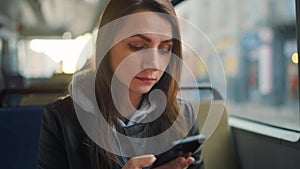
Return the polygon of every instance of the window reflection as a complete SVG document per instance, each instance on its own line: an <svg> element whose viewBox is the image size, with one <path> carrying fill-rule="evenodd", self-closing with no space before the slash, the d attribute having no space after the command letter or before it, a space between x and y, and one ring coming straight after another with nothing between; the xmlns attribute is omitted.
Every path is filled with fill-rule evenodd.
<svg viewBox="0 0 300 169"><path fill-rule="evenodd" d="M227 106L231 115L237 116L257 121L268 124L299 131L299 90L297 45L296 38L296 30L295 1L291 0L240 0L242 1L230 0L226 1L220 0L191 0L178 5L177 10L180 16L188 20L194 24L208 36L214 45L223 63L227 81ZM219 72L213 72L208 75L205 70L200 72L201 76L198 76L197 83L205 83L209 82L209 76L218 76ZM212 60L213 53L206 52L207 56L202 61L202 67L212 67L216 66ZM190 40L197 42L197 37L190 35L183 25L183 36L191 36ZM190 53L186 52L184 57L192 58ZM200 47L202 44L196 44ZM204 47L200 50L206 50Z"/></svg>

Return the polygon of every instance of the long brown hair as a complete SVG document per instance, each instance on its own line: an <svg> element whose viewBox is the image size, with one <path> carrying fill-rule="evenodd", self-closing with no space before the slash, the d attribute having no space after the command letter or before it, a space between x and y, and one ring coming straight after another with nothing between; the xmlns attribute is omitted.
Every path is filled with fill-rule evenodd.
<svg viewBox="0 0 300 169"><path fill-rule="evenodd" d="M180 79L180 77L182 66L182 48L180 38L180 33L178 23L174 9L169 0L111 0L105 9L99 21L99 29L103 28L106 25L115 20L124 16L132 14L138 10L147 10L171 15L174 19L169 19L172 25L173 37L173 46L172 53L176 55L180 60L171 58L169 65L167 67L167 72L165 71L158 83L150 90L157 89L163 91L167 99L166 108L160 117L151 123L153 126L150 135L154 136L167 129L175 122L176 118L180 118L183 125L177 126L177 130L183 134L185 125L184 123L183 116L178 112L180 112L176 97L179 90L178 82L176 80ZM95 84L95 90L97 102L100 110L103 116L110 125L117 125L117 119L119 115L113 101L111 91L111 82L113 74L110 61L110 54L108 51L97 67L97 72ZM92 164L97 168L101 167L110 168L112 163L111 159L117 160L116 155L106 152L98 147L94 144L92 153L94 159ZM97 37L97 45L104 45L104 43L111 43L111 40L109 40ZM105 165L99 163L99 153L103 155L106 159L102 161L108 161L109 163ZM101 51L96 48L96 63L98 55ZM105 136L107 140L110 137ZM171 72L172 77L168 72ZM148 96L146 93L144 97Z"/></svg>

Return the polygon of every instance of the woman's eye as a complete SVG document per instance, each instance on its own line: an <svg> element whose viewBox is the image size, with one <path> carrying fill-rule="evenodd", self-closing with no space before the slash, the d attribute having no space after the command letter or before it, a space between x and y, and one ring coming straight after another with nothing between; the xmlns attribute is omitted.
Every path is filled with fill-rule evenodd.
<svg viewBox="0 0 300 169"><path fill-rule="evenodd" d="M159 48L159 52L164 55L167 55L171 53L172 49L172 47L167 47L169 48Z"/></svg>
<svg viewBox="0 0 300 169"><path fill-rule="evenodd" d="M130 49L134 51L138 51L143 49L146 47L143 45L135 44L129 43L129 45Z"/></svg>

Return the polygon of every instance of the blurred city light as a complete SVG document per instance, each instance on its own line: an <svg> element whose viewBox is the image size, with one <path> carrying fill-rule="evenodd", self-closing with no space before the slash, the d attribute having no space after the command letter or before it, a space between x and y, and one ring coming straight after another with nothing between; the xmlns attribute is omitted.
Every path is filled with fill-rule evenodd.
<svg viewBox="0 0 300 169"><path fill-rule="evenodd" d="M81 54L81 52L89 39L90 39L91 35L90 34L86 34L84 35L79 37L75 39L34 39L30 41L29 45L31 49L37 53L42 53L49 57L54 61L58 63L61 62L62 64L62 72L66 73L67 74L71 74L75 72L78 68L78 61Z"/></svg>
<svg viewBox="0 0 300 169"><path fill-rule="evenodd" d="M298 53L294 53L292 56L292 59L293 63L298 64Z"/></svg>

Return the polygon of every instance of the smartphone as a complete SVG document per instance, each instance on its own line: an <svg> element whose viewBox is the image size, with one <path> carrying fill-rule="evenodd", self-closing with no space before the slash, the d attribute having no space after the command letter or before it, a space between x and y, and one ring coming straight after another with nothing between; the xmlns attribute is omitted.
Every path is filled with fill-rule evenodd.
<svg viewBox="0 0 300 169"><path fill-rule="evenodd" d="M151 167L151 169L155 168L177 158L178 157L183 156L183 157L187 156L187 154L191 153L198 149L203 142L204 142L206 138L205 135L200 135L202 134L194 136L193 136L178 140L174 141L171 143L173 147L169 150L161 154L156 156L157 159L156 160Z"/></svg>

